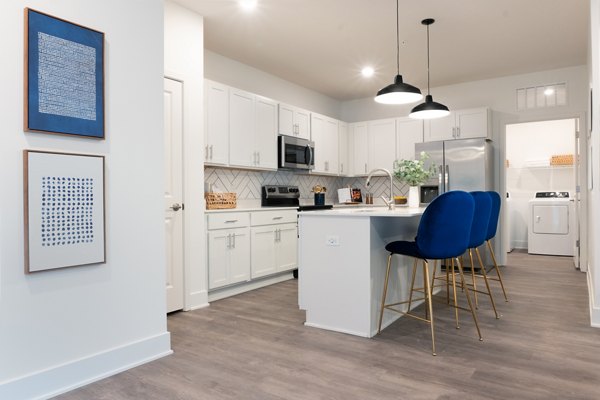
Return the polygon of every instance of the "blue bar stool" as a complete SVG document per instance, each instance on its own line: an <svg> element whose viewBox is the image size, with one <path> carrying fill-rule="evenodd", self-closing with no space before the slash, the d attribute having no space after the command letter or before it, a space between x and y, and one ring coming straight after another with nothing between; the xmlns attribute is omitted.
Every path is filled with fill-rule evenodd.
<svg viewBox="0 0 600 400"><path fill-rule="evenodd" d="M431 324L432 354L436 356L433 313L432 306L432 293L429 281L429 260L456 259L461 278L464 283L464 276L463 269L458 257L464 253L468 247L475 206L473 196L466 192L460 191L450 191L439 196L431 202L422 215L417 232L417 236L413 242L403 241L395 241L386 245L385 249L390 252L388 259L379 319L378 333L380 333L383 317L383 313L385 309L391 310ZM385 304L393 254L406 255L414 258L411 287L409 294L409 300L396 303ZM483 341L469 291L469 287L465 287L465 293L469 308L458 307L455 302L454 307L463 309L471 312L477 331L480 340ZM425 318L410 313L412 301L426 300L427 306ZM418 260L422 260L424 284L424 288L414 288L415 277ZM413 291L423 292L424 298L419 299L412 299ZM402 311L393 307L408 303L408 311Z"/></svg>
<svg viewBox="0 0 600 400"><path fill-rule="evenodd" d="M488 230L492 208L492 198L487 192L479 191L470 192L475 202L475 210L473 219L468 247L468 251L471 267L472 283L469 285L473 287L476 308L478 308L478 302L477 293L489 296L496 318L499 319L500 317L497 311L494 299L492 294L487 276L486 270L483 264L478 248L485 242ZM483 277L487 291L482 291L477 289L476 277ZM479 262L481 274L475 274L473 255L474 249Z"/></svg>
<svg viewBox="0 0 600 400"><path fill-rule="evenodd" d="M497 229L499 218L501 206L501 197L497 192L493 191L486 192L491 196L492 202L492 206L490 220L488 227L486 238L486 243L490 253L496 273L497 277L488 277L489 280L498 281L502 289L504 297L506 302L508 302L508 298L502 278L495 256L490 240L496 236Z"/></svg>

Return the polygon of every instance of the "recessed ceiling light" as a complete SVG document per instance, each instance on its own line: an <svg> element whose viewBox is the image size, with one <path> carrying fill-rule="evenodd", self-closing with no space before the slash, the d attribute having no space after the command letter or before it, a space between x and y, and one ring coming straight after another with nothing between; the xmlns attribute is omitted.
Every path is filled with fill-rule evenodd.
<svg viewBox="0 0 600 400"><path fill-rule="evenodd" d="M239 3L243 10L250 11L256 8L257 4L257 0L239 0Z"/></svg>
<svg viewBox="0 0 600 400"><path fill-rule="evenodd" d="M361 70L361 74L365 77L369 77L373 76L374 72L374 69L368 65Z"/></svg>
<svg viewBox="0 0 600 400"><path fill-rule="evenodd" d="M544 95L546 96L550 96L554 94L555 92L554 88L546 88L544 91Z"/></svg>

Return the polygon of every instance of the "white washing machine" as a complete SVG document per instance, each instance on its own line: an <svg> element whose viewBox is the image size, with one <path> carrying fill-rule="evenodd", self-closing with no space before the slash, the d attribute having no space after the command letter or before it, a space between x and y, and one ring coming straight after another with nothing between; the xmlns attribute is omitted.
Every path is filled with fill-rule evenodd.
<svg viewBox="0 0 600 400"><path fill-rule="evenodd" d="M528 253L533 254L574 256L575 235L575 216L574 203L570 197L568 192L537 192L535 198L529 201L529 207L530 211L528 227Z"/></svg>

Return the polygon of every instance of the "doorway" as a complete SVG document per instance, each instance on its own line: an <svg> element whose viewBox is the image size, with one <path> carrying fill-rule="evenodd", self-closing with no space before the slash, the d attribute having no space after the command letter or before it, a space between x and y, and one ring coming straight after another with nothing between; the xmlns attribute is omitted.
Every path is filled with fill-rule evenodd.
<svg viewBox="0 0 600 400"><path fill-rule="evenodd" d="M569 197L562 200L571 212L565 222L571 235L563 238L568 242L569 253L563 255L572 255L575 266L579 268L579 225L580 217L579 186L580 177L578 165L579 154L578 131L578 118L552 120L511 124L506 125L505 172L506 202L504 218L505 228L503 232L504 249L508 252L517 249L531 250L535 253L552 255L554 248L540 249L537 244L540 240L536 223L544 219L543 215L536 217L532 214L537 200L532 201L538 192L567 192ZM556 218L560 219L558 214L552 212L548 216L553 224ZM554 240L556 236L547 236ZM548 209L545 204L541 209Z"/></svg>
<svg viewBox="0 0 600 400"><path fill-rule="evenodd" d="M166 254L166 290L167 312L171 312L183 309L184 305L184 277L183 214L184 210L183 199L183 86L182 82L164 77L164 116L165 180L164 195Z"/></svg>

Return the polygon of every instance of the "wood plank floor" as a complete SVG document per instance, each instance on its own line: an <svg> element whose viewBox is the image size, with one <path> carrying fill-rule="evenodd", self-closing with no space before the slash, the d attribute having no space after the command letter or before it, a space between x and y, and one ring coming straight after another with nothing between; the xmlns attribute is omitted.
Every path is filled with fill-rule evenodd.
<svg viewBox="0 0 600 400"><path fill-rule="evenodd" d="M590 328L585 274L574 270L570 257L533 256L513 251L506 268L502 268L509 293L509 304L502 300L498 285L494 286L499 309L503 315L499 321L494 318L489 302L481 296L479 315L484 341L477 340L473 324L464 312L460 331L454 328L452 310L443 304L434 304L438 357L431 356L429 326L415 320L401 319L372 340L302 326L305 314L297 308L297 282L293 280L212 303L208 309L172 314L168 320L175 354L57 397L62 400L91 399L115 400L122 399L166 400L175 399L312 399L600 399L600 329Z"/></svg>

